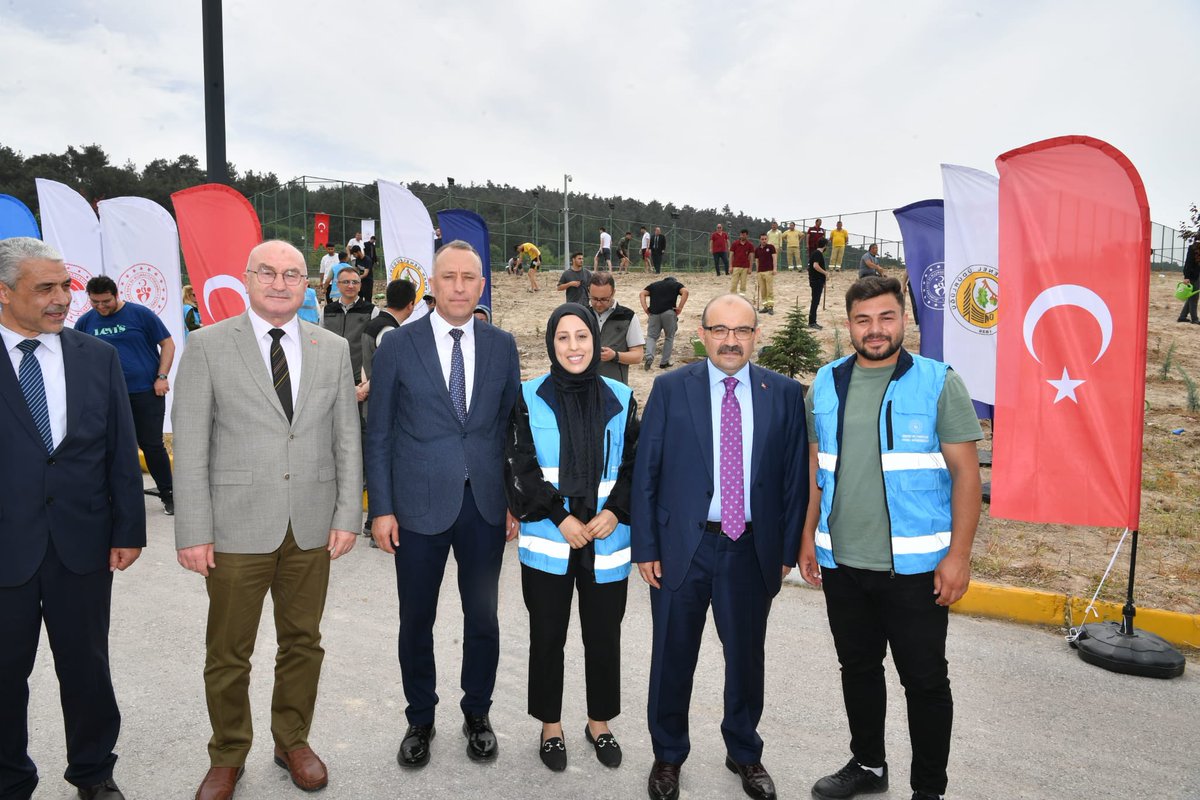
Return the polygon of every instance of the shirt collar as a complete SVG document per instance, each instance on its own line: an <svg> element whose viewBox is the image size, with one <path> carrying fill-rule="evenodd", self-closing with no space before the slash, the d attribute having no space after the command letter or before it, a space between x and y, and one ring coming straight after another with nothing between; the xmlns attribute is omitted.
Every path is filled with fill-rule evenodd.
<svg viewBox="0 0 1200 800"><path fill-rule="evenodd" d="M724 386L722 382L729 376L714 365L710 359L706 359L710 388L716 388L719 384L724 391ZM749 361L733 376L738 380L739 384L749 387L750 383L749 372Z"/></svg>
<svg viewBox="0 0 1200 800"><path fill-rule="evenodd" d="M16 349L19 344L29 338L8 328L0 322L0 336L3 340L5 350L9 352ZM59 334L43 333L35 337L51 352L57 355L61 353L61 340Z"/></svg>
<svg viewBox="0 0 1200 800"><path fill-rule="evenodd" d="M465 324L457 326L453 325L443 318L436 308L430 315L431 324L435 338L448 336L450 330L456 327L461 328L464 332L465 336L469 337L473 337L473 326L475 319L473 315Z"/></svg>
<svg viewBox="0 0 1200 800"><path fill-rule="evenodd" d="M248 310L247 312L255 337L260 340L264 339L275 326L264 320L252 310ZM296 342L300 341L299 330L299 317L294 315L290 320L279 327L285 332L285 336Z"/></svg>

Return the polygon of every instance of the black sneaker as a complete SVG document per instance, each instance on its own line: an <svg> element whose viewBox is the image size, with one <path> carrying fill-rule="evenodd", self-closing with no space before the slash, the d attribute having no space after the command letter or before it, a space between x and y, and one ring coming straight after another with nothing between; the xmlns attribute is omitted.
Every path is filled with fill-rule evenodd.
<svg viewBox="0 0 1200 800"><path fill-rule="evenodd" d="M824 327L816 323L812 323L808 325L809 330L810 329L817 330L822 330L823 328Z"/></svg>
<svg viewBox="0 0 1200 800"><path fill-rule="evenodd" d="M661 363L659 366L660 369L665 369L669 368L673 366L673 362L664 362L666 363Z"/></svg>
<svg viewBox="0 0 1200 800"><path fill-rule="evenodd" d="M164 514L168 516L174 516L175 510L173 499L173 490L167 490L160 493L159 495L164 507Z"/></svg>
<svg viewBox="0 0 1200 800"><path fill-rule="evenodd" d="M911 800L943 800L941 795L929 793L921 791L914 791Z"/></svg>
<svg viewBox="0 0 1200 800"><path fill-rule="evenodd" d="M643 359L643 367L644 371L650 371L652 364L652 359Z"/></svg>
<svg viewBox="0 0 1200 800"><path fill-rule="evenodd" d="M824 777L817 781L812 788L812 796L818 800L842 800L866 793L880 793L888 791L888 776L886 763L883 767L883 774L879 776L864 767L853 757L845 766L835 773Z"/></svg>

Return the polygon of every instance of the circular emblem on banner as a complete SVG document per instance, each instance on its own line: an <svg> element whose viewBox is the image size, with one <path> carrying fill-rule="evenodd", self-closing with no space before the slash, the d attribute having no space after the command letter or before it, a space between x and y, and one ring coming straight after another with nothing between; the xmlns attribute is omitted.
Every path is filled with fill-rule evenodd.
<svg viewBox="0 0 1200 800"><path fill-rule="evenodd" d="M981 335L995 335L998 305L998 271L994 267L976 264L966 267L955 279L951 287L949 295L952 301L952 315L957 322L968 330Z"/></svg>
<svg viewBox="0 0 1200 800"><path fill-rule="evenodd" d="M150 308L157 316L165 310L167 303L167 281L158 268L148 263L139 263L126 268L121 274L117 282L119 296Z"/></svg>
<svg viewBox="0 0 1200 800"><path fill-rule="evenodd" d="M70 276L71 303L67 315L67 321L71 326L91 307L86 291L86 284L93 276L86 268L70 263L64 264Z"/></svg>
<svg viewBox="0 0 1200 800"><path fill-rule="evenodd" d="M428 283L426 273L423 267L413 260L403 257L398 257L389 264L389 280L403 279L413 283L416 289L416 299L421 301L428 289Z"/></svg>
<svg viewBox="0 0 1200 800"><path fill-rule="evenodd" d="M941 311L944 307L945 294L944 262L936 262L928 265L923 271L921 278L921 295L923 304L929 309Z"/></svg>

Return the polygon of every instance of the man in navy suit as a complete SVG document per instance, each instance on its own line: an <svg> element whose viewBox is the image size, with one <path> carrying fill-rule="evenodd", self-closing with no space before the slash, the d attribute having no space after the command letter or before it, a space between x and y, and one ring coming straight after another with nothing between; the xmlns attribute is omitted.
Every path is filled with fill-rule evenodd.
<svg viewBox="0 0 1200 800"><path fill-rule="evenodd" d="M672 800L679 795L680 769L689 754L688 715L693 676L709 605L723 646L726 668L722 731L727 751L726 766L738 775L748 796L765 799L776 797L773 782L761 762L763 743L756 730L763 709L765 637L769 608L785 574L796 564L808 493L808 464L804 454L806 426L801 384L749 362L760 332L754 306L736 294L714 298L704 310L699 331L709 359L657 378L644 411L636 461L632 507L632 559L650 587L654 634L647 716L655 758L647 787L653 800Z"/></svg>
<svg viewBox="0 0 1200 800"><path fill-rule="evenodd" d="M6 357L0 360L0 430L4 431L4 456L0 461L0 484L6 490L0 522L0 732L0 800L28 800L38 783L37 769L27 753L28 678L33 668L43 621L53 651L66 730L68 766L64 776L85 800L117 800L124 797L112 779L120 718L109 671L108 640L113 570L124 570L137 559L146 542L145 511L132 414L116 348L86 334L63 328L71 301L71 279L57 250L38 240L20 237L0 241L0 330Z"/></svg>
<svg viewBox="0 0 1200 800"><path fill-rule="evenodd" d="M428 763L437 701L433 633L439 591L449 552L454 551L464 618L461 707L469 757L480 762L495 759L499 748L488 718L499 656L498 583L505 542L506 503L503 482L503 439L520 384L518 356L513 336L472 316L484 288L480 256L467 242L453 241L437 250L431 283L438 300L434 312L385 336L374 357L366 448L367 480L373 539L380 548L395 555L400 617L398 652L409 723L397 757L401 767L420 767Z"/></svg>

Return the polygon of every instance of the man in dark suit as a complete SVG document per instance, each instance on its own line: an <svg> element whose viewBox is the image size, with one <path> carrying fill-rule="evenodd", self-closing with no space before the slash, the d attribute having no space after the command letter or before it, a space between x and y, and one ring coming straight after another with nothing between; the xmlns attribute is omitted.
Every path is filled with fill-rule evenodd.
<svg viewBox="0 0 1200 800"><path fill-rule="evenodd" d="M0 521L0 737L0 799L28 800L39 782L36 767L27 754L28 679L34 664L41 626L45 624L55 660L66 731L68 766L65 777L85 800L116 800L124 797L112 779L120 718L109 671L108 642L113 571L129 567L146 543L145 512L133 421L117 349L106 343L63 326L71 304L70 277L57 250L33 238L0 240L0 329L6 357L0 360L0 430L4 430L4 456L0 461L0 482L6 493Z"/></svg>
<svg viewBox="0 0 1200 800"><path fill-rule="evenodd" d="M726 665L725 710L721 727L727 751L726 766L740 776L744 792L755 798L775 798L774 784L761 762L763 743L756 730L763 709L765 636L769 608L785 574L796 564L807 497L808 463L803 453L806 433L802 388L798 382L748 363L759 334L756 310L737 294L714 298L704 310L699 331L710 358L656 379L643 416L633 483L631 558L650 587L654 634L647 716L655 758L648 785L650 798L668 800L679 796L680 767L689 754L688 713L694 671L709 605L723 646Z"/></svg>
<svg viewBox="0 0 1200 800"><path fill-rule="evenodd" d="M661 228L656 226L652 238L651 236L649 247L654 268L655 273L661 273L663 258L667 243L666 236L662 233Z"/></svg>
<svg viewBox="0 0 1200 800"><path fill-rule="evenodd" d="M472 317L484 288L480 257L468 243L454 240L437 251L431 283L438 302L432 313L385 336L373 360L366 458L372 536L379 547L395 556L400 617L399 656L409 724L397 758L402 767L421 767L428 763L437 701L433 633L439 591L449 551L454 550L464 617L461 707L469 757L484 762L497 757L497 743L488 718L499 656L498 583L505 542L506 503L503 482L503 439L520 383L518 355L512 335Z"/></svg>

